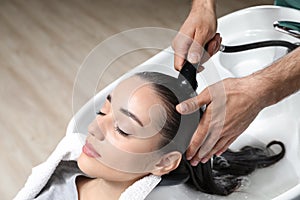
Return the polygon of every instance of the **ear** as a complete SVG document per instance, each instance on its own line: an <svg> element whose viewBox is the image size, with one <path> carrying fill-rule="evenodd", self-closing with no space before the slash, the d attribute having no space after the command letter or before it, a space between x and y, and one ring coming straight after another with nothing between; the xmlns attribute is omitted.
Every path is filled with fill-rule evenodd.
<svg viewBox="0 0 300 200"><path fill-rule="evenodd" d="M161 175L167 174L172 171L176 169L180 163L182 156L182 154L181 153L177 151L173 151L173 152L168 153L162 156L158 163L155 166L155 168L151 173L158 176L163 176Z"/></svg>

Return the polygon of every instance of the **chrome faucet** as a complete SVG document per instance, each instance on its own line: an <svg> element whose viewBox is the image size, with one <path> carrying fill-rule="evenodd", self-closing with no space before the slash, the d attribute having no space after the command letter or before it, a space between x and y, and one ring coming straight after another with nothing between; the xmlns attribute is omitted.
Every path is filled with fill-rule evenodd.
<svg viewBox="0 0 300 200"><path fill-rule="evenodd" d="M224 53L231 53L249 50L258 48L274 46L279 46L286 47L287 49L287 53L292 51L297 48L300 47L300 42L292 43L287 41L277 40L270 40L266 41L263 41L233 46L229 46L221 44L220 47L219 51L220 51ZM297 38L298 39L300 39L300 23L291 21L275 21L273 24L274 28L279 31L290 35Z"/></svg>
<svg viewBox="0 0 300 200"><path fill-rule="evenodd" d="M287 34L297 38L300 39L300 23L292 21L276 21L273 23L274 29Z"/></svg>

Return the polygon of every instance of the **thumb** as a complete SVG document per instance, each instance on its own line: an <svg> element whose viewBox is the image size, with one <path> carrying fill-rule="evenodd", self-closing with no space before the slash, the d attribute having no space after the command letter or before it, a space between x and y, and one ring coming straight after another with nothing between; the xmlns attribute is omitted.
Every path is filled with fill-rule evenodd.
<svg viewBox="0 0 300 200"><path fill-rule="evenodd" d="M182 102L176 106L177 111L182 114L189 114L194 112L200 109L203 105L208 104L211 102L211 97L207 88L200 93L200 94L195 97L189 99L183 102Z"/></svg>

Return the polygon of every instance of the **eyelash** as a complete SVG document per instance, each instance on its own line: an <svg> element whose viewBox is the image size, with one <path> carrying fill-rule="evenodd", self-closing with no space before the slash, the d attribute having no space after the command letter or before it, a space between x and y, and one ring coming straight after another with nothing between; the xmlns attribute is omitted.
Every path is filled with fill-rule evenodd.
<svg viewBox="0 0 300 200"><path fill-rule="evenodd" d="M121 135L125 137L129 136L131 134L126 133L120 129L117 125L115 125L114 130L116 131ZM105 116L106 114L100 111L99 110L96 114L98 115Z"/></svg>
<svg viewBox="0 0 300 200"><path fill-rule="evenodd" d="M105 116L106 114L100 111L96 112L97 115Z"/></svg>
<svg viewBox="0 0 300 200"><path fill-rule="evenodd" d="M114 128L115 130L116 131L121 135L125 137L129 136L131 134L126 133L120 129L116 124Z"/></svg>

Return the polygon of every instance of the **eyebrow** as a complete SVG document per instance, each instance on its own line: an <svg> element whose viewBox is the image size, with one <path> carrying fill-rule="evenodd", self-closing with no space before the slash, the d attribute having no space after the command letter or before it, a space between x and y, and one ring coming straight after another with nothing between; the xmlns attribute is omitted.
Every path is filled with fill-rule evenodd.
<svg viewBox="0 0 300 200"><path fill-rule="evenodd" d="M124 114L136 121L139 125L143 127L144 125L143 124L134 114L123 108L120 108L120 111Z"/></svg>
<svg viewBox="0 0 300 200"><path fill-rule="evenodd" d="M120 110L122 113L136 121L139 125L143 127L144 126L140 119L135 115L127 110L123 108L120 108ZM111 103L112 99L111 95L109 94L106 99Z"/></svg>

